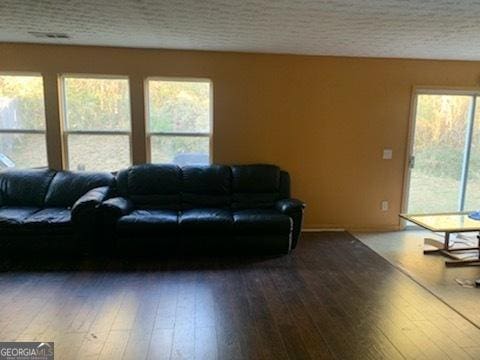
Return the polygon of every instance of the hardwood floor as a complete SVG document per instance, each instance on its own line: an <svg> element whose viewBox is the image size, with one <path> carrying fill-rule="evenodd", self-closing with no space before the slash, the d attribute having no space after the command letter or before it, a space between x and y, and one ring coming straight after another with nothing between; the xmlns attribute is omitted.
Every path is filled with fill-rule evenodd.
<svg viewBox="0 0 480 360"><path fill-rule="evenodd" d="M291 256L244 258L182 258L133 261L111 260L48 262L27 260L18 262L3 263L3 271L0 275L0 341L54 341L56 359L289 359L459 359L480 358L480 331L367 247L346 233L307 233Z"/></svg>

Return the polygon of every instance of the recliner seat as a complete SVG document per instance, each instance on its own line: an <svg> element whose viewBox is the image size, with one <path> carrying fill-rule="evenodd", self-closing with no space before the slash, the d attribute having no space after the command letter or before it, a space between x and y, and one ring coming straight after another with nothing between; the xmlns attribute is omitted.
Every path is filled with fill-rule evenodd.
<svg viewBox="0 0 480 360"><path fill-rule="evenodd" d="M295 247L300 234L304 205L300 200L290 199L290 179L287 173L272 165L251 165L229 166L220 165L179 167L175 165L146 164L132 167L120 171L117 176L117 196L103 202L101 206L105 227L104 234L110 235L114 245L121 249L150 251L154 249L161 251L166 245L181 246L187 250L193 248L209 251L218 248L223 250L243 248L256 252L286 253Z"/></svg>

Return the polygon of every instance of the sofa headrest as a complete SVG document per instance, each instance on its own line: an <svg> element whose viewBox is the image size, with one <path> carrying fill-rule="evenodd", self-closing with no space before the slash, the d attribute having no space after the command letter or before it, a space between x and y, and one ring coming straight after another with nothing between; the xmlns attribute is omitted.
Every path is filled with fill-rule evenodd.
<svg viewBox="0 0 480 360"><path fill-rule="evenodd" d="M161 164L145 164L141 165L136 165L124 170L119 171L117 179L119 192L128 195L168 194L176 194L181 192L182 182L181 170L177 165Z"/></svg>
<svg viewBox="0 0 480 360"><path fill-rule="evenodd" d="M233 193L275 193L280 191L280 170L277 166L271 165L257 164L255 165L242 165L232 166L233 186Z"/></svg>
<svg viewBox="0 0 480 360"><path fill-rule="evenodd" d="M117 176L117 187L119 195L128 197L140 208L161 208L178 209L180 206L180 202L182 187L182 176L181 170L177 165L161 164L145 164L143 165L137 165L120 171Z"/></svg>
<svg viewBox="0 0 480 360"><path fill-rule="evenodd" d="M110 173L96 172L83 172L59 171L53 178L49 187L45 200L45 205L48 207L71 207L79 198L92 189L105 186L112 186L115 177Z"/></svg>
<svg viewBox="0 0 480 360"><path fill-rule="evenodd" d="M199 207L216 208L229 208L231 203L231 170L229 166L215 165L208 166L187 166L182 168L183 178L182 208L186 209Z"/></svg>
<svg viewBox="0 0 480 360"><path fill-rule="evenodd" d="M278 199L289 192L288 173L283 174L277 166L271 165L250 165L228 166L221 165L187 166L181 168L176 165L164 164L144 164L132 166L127 169L121 170L117 175L117 187L118 195L130 198L138 208L155 208L184 209L199 207L219 207L226 208L232 206L236 208L263 207L271 206Z"/></svg>
<svg viewBox="0 0 480 360"><path fill-rule="evenodd" d="M230 167L221 165L209 165L205 166L188 166L182 167L183 183L183 192L187 193L217 195L228 195L231 191L231 172Z"/></svg>
<svg viewBox="0 0 480 360"><path fill-rule="evenodd" d="M44 169L31 169L25 170L9 169L0 171L0 205L21 206L33 206L42 207L44 204L44 200L50 183L56 173L54 170Z"/></svg>

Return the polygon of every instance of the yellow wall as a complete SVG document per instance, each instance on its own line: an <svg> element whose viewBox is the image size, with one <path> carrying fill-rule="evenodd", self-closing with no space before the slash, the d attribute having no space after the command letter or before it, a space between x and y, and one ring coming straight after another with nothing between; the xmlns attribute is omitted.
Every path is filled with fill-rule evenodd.
<svg viewBox="0 0 480 360"><path fill-rule="evenodd" d="M43 73L45 77L47 104L47 121L52 136L59 132L56 85L56 75L62 73L86 73L129 75L131 80L132 112L134 124L134 160L139 163L144 159L142 81L145 76L162 76L210 78L214 85L214 161L220 164L261 162L277 164L291 173L294 196L307 201L305 228L383 229L397 227L401 204L403 176L412 86L476 87L480 78L480 62L438 61L299 56L113 48L14 44L0 44L0 71L30 71ZM58 143L49 147L50 161L59 165ZM383 147L393 148L393 160L387 161L380 159ZM390 212L380 212L380 202L385 199L390 200Z"/></svg>

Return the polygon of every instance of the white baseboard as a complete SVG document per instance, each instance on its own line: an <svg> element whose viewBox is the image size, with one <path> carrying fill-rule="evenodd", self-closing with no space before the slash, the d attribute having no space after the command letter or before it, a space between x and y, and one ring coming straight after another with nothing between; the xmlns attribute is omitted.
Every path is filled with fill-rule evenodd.
<svg viewBox="0 0 480 360"><path fill-rule="evenodd" d="M302 229L302 232L326 232L324 231L339 232L345 231L354 232L382 232L397 231L402 230L402 227L398 225L382 225L360 226L354 226L337 227L326 225L325 227L321 226L315 226Z"/></svg>

